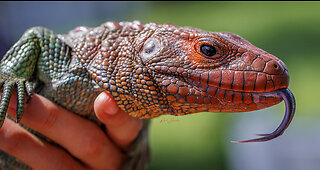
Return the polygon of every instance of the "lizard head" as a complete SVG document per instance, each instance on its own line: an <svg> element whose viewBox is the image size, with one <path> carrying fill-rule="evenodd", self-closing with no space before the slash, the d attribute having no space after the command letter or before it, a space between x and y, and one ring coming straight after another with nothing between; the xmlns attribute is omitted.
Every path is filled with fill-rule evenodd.
<svg viewBox="0 0 320 170"><path fill-rule="evenodd" d="M156 29L144 42L139 52L139 57L144 65L149 71L151 76L157 83L163 97L168 105L168 114L181 115L202 112L245 112L258 110L278 104L284 99L286 103L286 115L283 121L276 131L269 135L265 134L262 138L239 142L252 142L269 140L281 135L288 126L292 119L295 109L295 102L292 93L288 90L289 82L289 75L286 66L281 60L257 47L241 37L232 33L218 32L208 32L193 28L187 27L179 27L169 24Z"/></svg>
<svg viewBox="0 0 320 170"><path fill-rule="evenodd" d="M143 45L139 51L139 56L143 65L147 68L165 96L173 112L168 114L186 114L195 113L200 111L219 112L246 112L265 108L277 104L282 101L282 97L269 93L279 89L288 88L289 82L289 77L287 69L284 63L276 57L258 48L239 36L231 33L211 32L207 32L195 29L189 27L185 28L171 25L166 25L154 31L152 35L145 39Z"/></svg>
<svg viewBox="0 0 320 170"><path fill-rule="evenodd" d="M140 118L151 118L166 114L175 115L182 115L203 112L244 112L258 110L278 104L284 99L286 103L286 114L285 118L277 130L271 134L254 141L262 141L269 140L283 133L292 119L295 108L294 97L288 88L289 82L289 76L286 66L280 59L258 48L239 36L231 33L217 32L209 32L189 27L180 27L170 24L157 24L153 23L142 25L136 22L126 22L120 23L108 22L93 30L89 30L83 39L88 41L82 41L76 46L75 51L82 63L87 66L88 70L99 86L107 90L113 95L119 106L132 116Z"/></svg>

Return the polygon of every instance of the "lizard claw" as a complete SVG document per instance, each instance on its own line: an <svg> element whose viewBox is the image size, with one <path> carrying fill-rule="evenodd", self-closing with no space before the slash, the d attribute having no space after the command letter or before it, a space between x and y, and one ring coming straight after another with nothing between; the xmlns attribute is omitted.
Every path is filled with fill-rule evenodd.
<svg viewBox="0 0 320 170"><path fill-rule="evenodd" d="M1 89L3 86L3 91L1 96L0 109L0 127L2 127L6 114L9 104L11 96L12 96L13 89L15 89L17 93L17 98L16 117L16 122L19 123L22 117L24 110L25 94L26 92L28 100L30 100L30 97L33 92L33 89L31 83L22 78L7 78L4 80L0 80L0 85Z"/></svg>

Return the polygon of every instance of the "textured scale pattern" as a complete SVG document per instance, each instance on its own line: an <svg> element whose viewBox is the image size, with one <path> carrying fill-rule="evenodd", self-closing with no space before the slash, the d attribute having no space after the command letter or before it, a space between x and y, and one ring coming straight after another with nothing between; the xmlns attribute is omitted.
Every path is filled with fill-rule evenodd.
<svg viewBox="0 0 320 170"><path fill-rule="evenodd" d="M167 114L172 115L182 115L203 112L243 112L261 109L277 104L285 98L287 107L285 122L270 137L266 133L263 138L251 141L263 141L273 139L285 130L292 119L295 107L290 107L289 103L294 106L294 97L288 89L289 79L287 68L280 59L254 46L244 39L231 33L203 31L199 29L188 27L180 27L170 24L161 24L151 23L144 25L137 21L131 22L107 22L95 28L80 26L64 35L54 33L46 28L34 27L25 32L21 38L6 54L0 64L2 94L0 108L0 123L3 123L13 89L18 91L17 122L22 118L24 103L24 92L28 98L35 92L39 93L63 107L98 124L103 128L95 116L93 110L93 102L97 95L103 91L111 93L119 106L131 116L143 119L147 119ZM138 159L132 159L123 167L133 167L140 170L146 161L148 147L146 143L148 122L145 121L144 127L136 142L143 145L133 152ZM0 161L2 167L11 166L12 169L17 169L23 164L16 159L16 163L4 164ZM11 158L8 154L0 153L0 160ZM206 55L203 49L203 45L214 54ZM24 127L35 133L30 128ZM36 134L42 138L41 134Z"/></svg>

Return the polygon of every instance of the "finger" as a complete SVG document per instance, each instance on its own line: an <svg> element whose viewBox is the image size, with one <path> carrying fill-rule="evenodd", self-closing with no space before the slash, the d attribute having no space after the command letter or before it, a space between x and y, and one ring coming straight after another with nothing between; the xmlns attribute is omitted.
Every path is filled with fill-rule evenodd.
<svg viewBox="0 0 320 170"><path fill-rule="evenodd" d="M130 116L125 112L120 109L117 104L113 98L109 93L103 92L96 99L94 105L95 112L99 120L105 124L106 125L108 134L113 141L119 146L124 149L128 149L130 145L134 140L137 136L142 127L142 121L136 118L134 118Z"/></svg>
<svg viewBox="0 0 320 170"><path fill-rule="evenodd" d="M95 124L83 118L63 109L47 99L39 95L35 94L29 104L25 108L25 112L21 122L41 133L48 137L65 148L74 156L82 161L89 166L96 169L104 169L106 168L115 169L119 168L124 158L124 156L118 148L110 141L102 130ZM12 107L15 107L15 100L11 100L9 106L11 111L7 112L11 115L15 115Z"/></svg>
<svg viewBox="0 0 320 170"><path fill-rule="evenodd" d="M0 149L11 155L12 155L28 165L34 169L48 169L46 170L55 169L84 169L84 167L78 162L74 160L71 156L61 149L57 147L51 145L39 139L35 136L20 126L9 119L5 119L4 125L0 130Z"/></svg>

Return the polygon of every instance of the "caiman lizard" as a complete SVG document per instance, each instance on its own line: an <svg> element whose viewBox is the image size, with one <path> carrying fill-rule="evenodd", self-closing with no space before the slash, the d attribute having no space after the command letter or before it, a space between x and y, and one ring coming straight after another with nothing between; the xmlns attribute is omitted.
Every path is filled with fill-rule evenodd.
<svg viewBox="0 0 320 170"><path fill-rule="evenodd" d="M286 113L281 125L271 134L260 134L261 138L237 142L258 142L270 140L282 134L292 120L295 110L295 99L289 88L289 78L288 71L284 63L276 57L258 48L239 36L231 33L221 32L209 32L189 27L181 27L170 24L161 24L151 23L143 25L137 21L132 22L107 22L95 28L83 27L77 27L66 35L56 34L52 31L42 27L34 27L26 31L14 46L10 48L1 61L0 66L1 75L0 80L2 95L0 109L0 125L4 121L11 94L15 89L17 96L16 122L20 121L24 111L25 96L30 100L33 93L42 95L66 109L82 116L102 126L94 115L93 106L94 100L98 94L104 91L110 92L119 106L131 116L143 119L148 119L164 115L183 115L201 112L244 112L258 110L275 105L284 100L286 104ZM14 169L25 169L30 168L12 157L10 164L5 162L10 156L3 152L1 157L2 167ZM25 126L24 127L41 137L46 138ZM148 125L146 120L142 131L146 130ZM138 141L148 137L140 135ZM141 155L147 149L141 149ZM136 170L142 167L131 167Z"/></svg>

